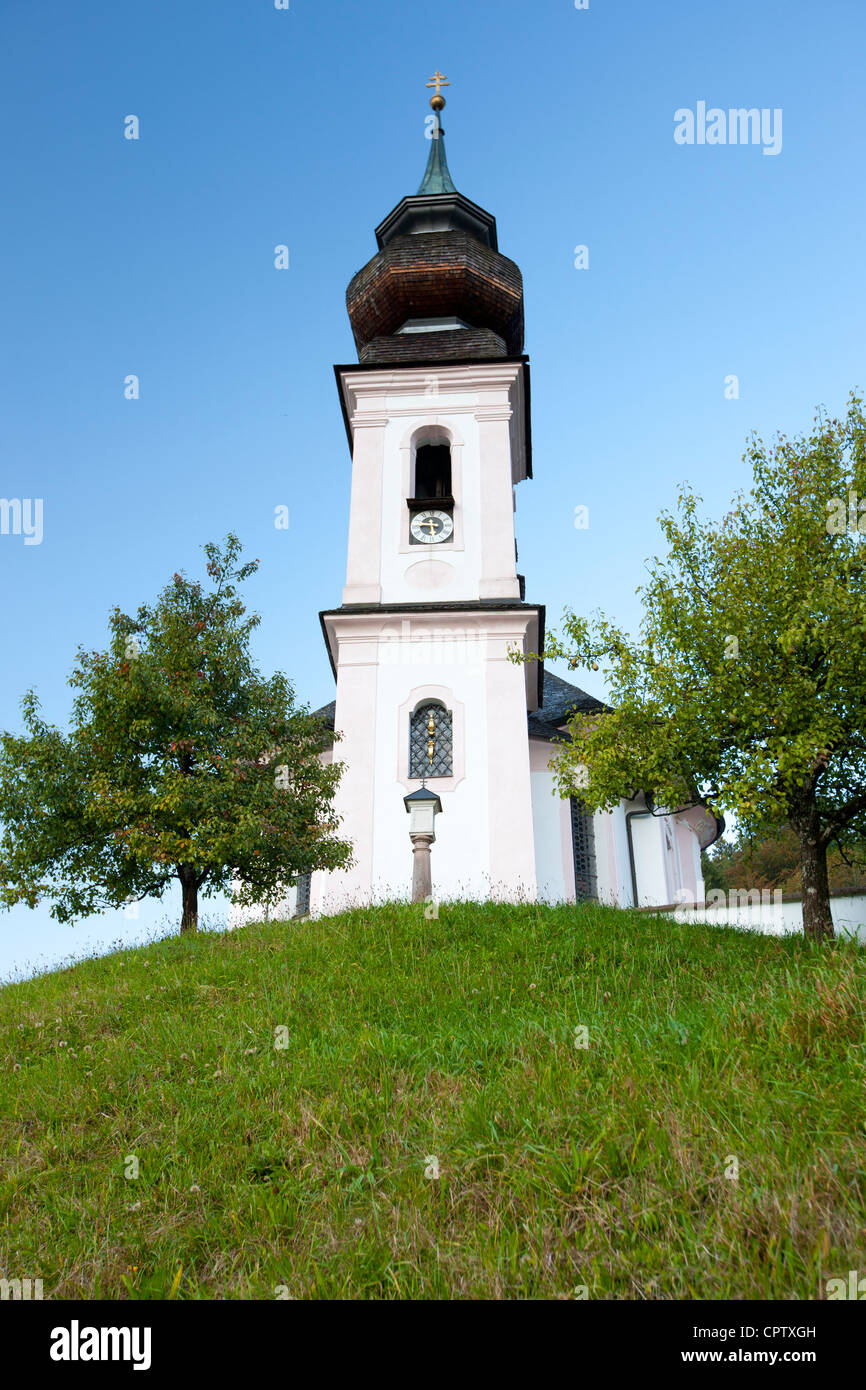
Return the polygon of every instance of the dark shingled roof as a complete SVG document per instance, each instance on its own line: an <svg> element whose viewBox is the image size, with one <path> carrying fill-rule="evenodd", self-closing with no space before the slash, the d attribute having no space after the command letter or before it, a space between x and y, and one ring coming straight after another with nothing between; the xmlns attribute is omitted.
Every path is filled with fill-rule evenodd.
<svg viewBox="0 0 866 1390"><path fill-rule="evenodd" d="M314 716L322 718L329 728L333 729L335 725L336 700L332 702L313 712Z"/></svg>
<svg viewBox="0 0 866 1390"><path fill-rule="evenodd" d="M457 317L477 329L487 329L504 341L509 354L521 355L524 342L523 279L518 265L461 228L396 236L353 277L346 292L347 308L358 354L375 338L392 336L410 318Z"/></svg>
<svg viewBox="0 0 866 1390"><path fill-rule="evenodd" d="M528 714L528 726L530 737L548 740L555 738L572 710L588 711L609 709L605 704L574 685L545 670L543 680L543 706L537 710ZM336 701L332 702L313 713L325 721L330 728L334 728Z"/></svg>
<svg viewBox="0 0 866 1390"><path fill-rule="evenodd" d="M413 364L432 361L460 361L471 357L478 360L505 359L508 355L504 339L488 328L460 328L453 330L446 330L377 336L359 349L359 360L365 364Z"/></svg>
<svg viewBox="0 0 866 1390"><path fill-rule="evenodd" d="M571 711L576 710L583 712L609 709L605 704L576 686L564 680L545 669L543 679L543 703L541 707L528 715L529 733L531 737L550 740L556 737L560 728L564 725Z"/></svg>

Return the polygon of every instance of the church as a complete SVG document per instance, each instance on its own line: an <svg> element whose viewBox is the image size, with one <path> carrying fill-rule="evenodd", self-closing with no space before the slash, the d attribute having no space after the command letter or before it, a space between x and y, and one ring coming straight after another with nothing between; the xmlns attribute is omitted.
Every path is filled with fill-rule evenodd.
<svg viewBox="0 0 866 1390"><path fill-rule="evenodd" d="M457 190L448 168L442 122L444 76L435 74L426 171L417 193L403 198L376 228L377 251L347 286L347 307L359 360L334 368L351 460L351 491L346 580L339 605L321 612L321 627L336 684L336 701L317 712L341 735L332 753L344 766L335 804L356 859L351 870L303 876L282 909L304 917L411 895L415 850L427 854L433 901L461 898L566 902L596 900L623 906L670 904L688 895L702 901L701 852L722 830L700 802L667 815L644 792L608 811L590 815L579 800L554 795L552 767L570 710L605 710L603 703L531 661L520 664L512 655L544 652L545 605L527 600L525 578L517 571L516 490L533 477L529 361L524 352L523 284L519 267L499 251L496 218ZM409 833L426 807L425 836Z"/></svg>

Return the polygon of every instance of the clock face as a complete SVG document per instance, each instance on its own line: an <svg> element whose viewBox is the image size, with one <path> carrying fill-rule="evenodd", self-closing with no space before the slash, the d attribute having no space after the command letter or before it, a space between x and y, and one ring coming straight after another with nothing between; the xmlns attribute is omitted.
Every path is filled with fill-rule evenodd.
<svg viewBox="0 0 866 1390"><path fill-rule="evenodd" d="M432 544L439 543L450 538L453 532L453 522L451 516L446 512L439 510L426 510L416 513L413 517L411 524L411 535L417 542Z"/></svg>

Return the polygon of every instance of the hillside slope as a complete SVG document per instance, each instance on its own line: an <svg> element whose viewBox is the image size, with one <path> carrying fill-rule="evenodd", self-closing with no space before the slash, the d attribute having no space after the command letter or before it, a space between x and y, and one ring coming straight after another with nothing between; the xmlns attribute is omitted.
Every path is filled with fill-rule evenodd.
<svg viewBox="0 0 866 1390"><path fill-rule="evenodd" d="M822 1297L825 1279L866 1267L866 1206L864 1069L866 954L848 944L822 948L605 909L459 904L428 921L422 908L389 906L312 923L256 925L231 934L168 940L0 989L0 1274L43 1279L45 1297L217 1298L330 1297L567 1297L616 1298Z"/></svg>

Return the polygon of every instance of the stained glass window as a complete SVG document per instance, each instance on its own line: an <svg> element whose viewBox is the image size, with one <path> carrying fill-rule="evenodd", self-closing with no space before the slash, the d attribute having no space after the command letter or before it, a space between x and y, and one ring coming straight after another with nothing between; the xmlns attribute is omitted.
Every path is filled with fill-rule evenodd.
<svg viewBox="0 0 866 1390"><path fill-rule="evenodd" d="M298 876L297 891L295 913L295 917L305 917L310 914L311 871L305 871Z"/></svg>
<svg viewBox="0 0 866 1390"><path fill-rule="evenodd" d="M449 777L453 776L453 740L451 712L434 702L420 706L412 716L410 728L409 775L412 779Z"/></svg>
<svg viewBox="0 0 866 1390"><path fill-rule="evenodd" d="M579 797L571 797L571 808L572 834L575 878L575 895L577 901L591 901L597 899L597 886L593 818Z"/></svg>

